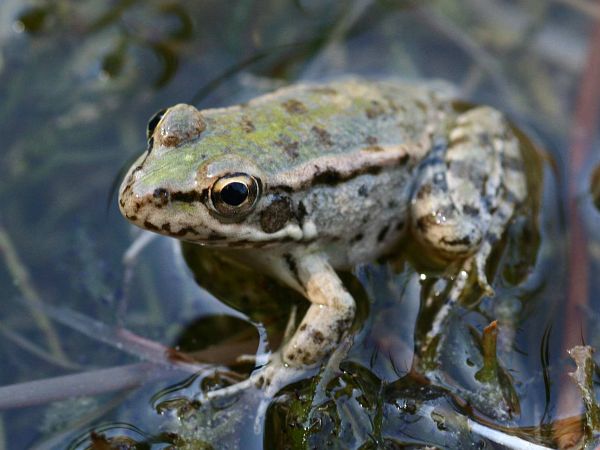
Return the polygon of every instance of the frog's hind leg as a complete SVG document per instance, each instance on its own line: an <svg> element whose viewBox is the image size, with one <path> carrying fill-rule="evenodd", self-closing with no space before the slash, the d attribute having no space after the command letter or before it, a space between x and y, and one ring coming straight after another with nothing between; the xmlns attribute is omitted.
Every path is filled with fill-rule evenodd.
<svg viewBox="0 0 600 450"><path fill-rule="evenodd" d="M441 140L432 151L429 158L423 163L416 183L411 206L411 224L413 234L431 254L448 261L463 260L462 266L449 293L445 304L436 317L431 333L437 333L448 313L466 287L470 271L475 270L477 282L487 295L494 294L485 274L486 264L495 242L500 239L516 207L525 197L526 189L519 143L501 114L492 108L476 107L458 116L446 140Z"/></svg>

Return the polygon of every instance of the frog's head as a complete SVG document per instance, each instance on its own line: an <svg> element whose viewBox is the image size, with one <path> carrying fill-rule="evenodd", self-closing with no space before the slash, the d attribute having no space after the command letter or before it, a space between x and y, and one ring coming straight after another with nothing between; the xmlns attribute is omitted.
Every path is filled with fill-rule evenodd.
<svg viewBox="0 0 600 450"><path fill-rule="evenodd" d="M290 199L266 192L269 182L266 173L240 151L231 151L236 145L223 140L223 130L219 128L220 139L213 139L216 130L211 130L212 122L193 106L180 104L158 114L150 121L148 131L148 150L132 165L121 186L119 196L119 206L122 213L129 221L142 228L184 240L214 245L241 246L264 245L265 243L298 238L299 229Z"/></svg>

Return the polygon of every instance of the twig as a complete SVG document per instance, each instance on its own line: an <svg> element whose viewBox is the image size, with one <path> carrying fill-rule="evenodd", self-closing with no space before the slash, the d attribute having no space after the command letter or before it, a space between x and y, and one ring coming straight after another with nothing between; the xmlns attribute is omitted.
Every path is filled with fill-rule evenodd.
<svg viewBox="0 0 600 450"><path fill-rule="evenodd" d="M585 312L588 308L589 259L586 234L577 204L580 176L583 166L587 160L600 114L600 33L600 19L595 22L595 29L589 41L587 63L582 76L572 129L568 175L569 256L567 298L564 315L565 328L561 350L562 354L581 342L582 336L586 336L586 321ZM558 417L576 414L581 410L581 399L574 385L567 381L566 374L564 382L560 384L562 388L558 403ZM563 434L563 448L580 439L574 435L566 438ZM600 0L595 3L600 6Z"/></svg>
<svg viewBox="0 0 600 450"><path fill-rule="evenodd" d="M0 410L38 405L60 400L76 397L92 396L114 391L134 388L150 380L156 380L169 377L179 372L185 375L186 371L174 367L149 363L134 364L62 376L0 387Z"/></svg>
<svg viewBox="0 0 600 450"><path fill-rule="evenodd" d="M23 295L26 305L29 309L34 320L40 328L46 337L48 344L50 350L56 358L69 362L65 354L60 343L60 340L50 321L33 303L41 303L41 298L34 286L28 272L19 257L6 230L0 222L0 252L10 273Z"/></svg>
<svg viewBox="0 0 600 450"><path fill-rule="evenodd" d="M102 342L145 361L163 365L173 365L175 360L180 369L193 373L207 369L206 365L197 363L190 357L158 342L147 339L121 327L114 327L93 319L80 313L64 308L57 308L43 303L38 305L48 316L62 324L75 330L97 341Z"/></svg>
<svg viewBox="0 0 600 450"><path fill-rule="evenodd" d="M467 419L467 424L471 430L473 432L491 441L504 446L505 448L519 450L551 450L550 448L540 445L532 443L516 436L510 435L475 422L468 418Z"/></svg>
<svg viewBox="0 0 600 450"><path fill-rule="evenodd" d="M59 317L60 321L92 338L105 343L149 362L142 363L108 369L100 369L83 373L0 387L0 409L29 406L72 397L88 396L118 390L129 389L140 385L147 381L162 379L177 373L188 374L210 373L229 370L222 365L200 363L196 361L214 360L223 363L229 354L230 363L235 361L236 356L249 351L247 343L238 343L227 340L221 345L210 347L194 353L194 357L145 338L123 328L111 327L75 312L62 309L55 309L46 305L45 310L51 318Z"/></svg>
<svg viewBox="0 0 600 450"><path fill-rule="evenodd" d="M170 364L174 361L188 362L192 371L202 369L196 361L218 361L224 364L232 364L236 362L240 354L252 352L257 345L250 339L247 330L237 334L227 339L223 339L221 344L206 348L189 354L177 351L161 343L148 339L120 326L111 326L76 311L63 307L56 307L46 304L36 302L35 306L39 308L49 317L65 326L81 333L96 341L104 343L141 359L161 364ZM254 324L256 328L260 328L260 324Z"/></svg>
<svg viewBox="0 0 600 450"><path fill-rule="evenodd" d="M82 367L77 364L60 358L56 358L53 354L49 354L47 351L31 341L17 333L11 330L0 322L0 334L6 339L13 342L13 343L44 361L62 368L70 370L80 370Z"/></svg>
<svg viewBox="0 0 600 450"><path fill-rule="evenodd" d="M468 417L456 412L444 411L442 412L435 407L430 405L422 405L415 414L425 418L433 418L433 416L443 417L446 423L452 427L461 430L466 426L471 433L474 433L502 446L502 448L518 450L551 450L550 448L542 445L536 444L514 435L506 433L501 430L490 427L477 422Z"/></svg>

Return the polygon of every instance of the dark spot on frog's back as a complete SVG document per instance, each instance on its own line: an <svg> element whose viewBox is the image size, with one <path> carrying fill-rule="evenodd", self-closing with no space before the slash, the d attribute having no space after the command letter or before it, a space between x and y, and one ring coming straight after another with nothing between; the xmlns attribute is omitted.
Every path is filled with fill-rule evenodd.
<svg viewBox="0 0 600 450"><path fill-rule="evenodd" d="M263 210L260 216L260 223L264 232L269 233L273 233L278 231L283 228L294 215L291 200L287 197L282 197L278 196Z"/></svg>
<svg viewBox="0 0 600 450"><path fill-rule="evenodd" d="M297 141L292 141L287 138L282 138L278 140L274 144L284 149L285 152L290 158L295 159L299 156L299 150L298 152L299 144Z"/></svg>
<svg viewBox="0 0 600 450"><path fill-rule="evenodd" d="M492 145L492 141L491 137L489 133L480 133L477 135L479 143L482 146L487 147Z"/></svg>
<svg viewBox="0 0 600 450"><path fill-rule="evenodd" d="M314 176L312 181L314 185L322 184L329 185L335 185L339 183L344 180L344 177L336 170L332 168L328 168L321 171L316 172Z"/></svg>
<svg viewBox="0 0 600 450"><path fill-rule="evenodd" d="M480 212L479 208L468 204L463 205L463 213L466 215L473 217L477 217L480 213Z"/></svg>
<svg viewBox="0 0 600 450"><path fill-rule="evenodd" d="M332 146L333 144L330 133L326 130L323 128L319 126L314 126L310 129L316 136L319 143L319 144L327 146Z"/></svg>
<svg viewBox="0 0 600 450"><path fill-rule="evenodd" d="M361 233L356 234L351 240L351 243L355 243L361 241L364 237L365 236Z"/></svg>
<svg viewBox="0 0 600 450"><path fill-rule="evenodd" d="M378 117L384 114L385 110L383 106L377 101L376 100L372 100L370 105L365 111L365 113L368 119L373 119Z"/></svg>
<svg viewBox="0 0 600 450"><path fill-rule="evenodd" d="M337 95L338 93L336 90L330 87L323 86L321 87L315 87L311 89L311 92L322 95Z"/></svg>
<svg viewBox="0 0 600 450"><path fill-rule="evenodd" d="M281 104L284 109L290 114L303 114L307 112L308 111L305 105L301 102L295 99L289 99Z"/></svg>
<svg viewBox="0 0 600 450"><path fill-rule="evenodd" d="M378 145L371 145L363 149L363 151L370 152L380 152L384 151L384 148Z"/></svg>
<svg viewBox="0 0 600 450"><path fill-rule="evenodd" d="M246 116L242 116L241 123L241 127L244 132L249 133L254 132L256 128L255 127L254 123Z"/></svg>
<svg viewBox="0 0 600 450"><path fill-rule="evenodd" d="M377 240L380 244L385 238L386 237L389 230L389 225L387 225L383 227L378 234L377 239Z"/></svg>
<svg viewBox="0 0 600 450"><path fill-rule="evenodd" d="M508 169L519 172L523 170L523 161L519 158L508 156L506 154L502 154L502 159L501 161L503 166Z"/></svg>

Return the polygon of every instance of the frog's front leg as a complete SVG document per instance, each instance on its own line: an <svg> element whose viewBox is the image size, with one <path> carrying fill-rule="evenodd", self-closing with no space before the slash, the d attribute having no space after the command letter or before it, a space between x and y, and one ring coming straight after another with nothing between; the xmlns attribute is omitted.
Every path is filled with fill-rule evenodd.
<svg viewBox="0 0 600 450"><path fill-rule="evenodd" d="M295 380L308 369L324 360L338 345L344 332L348 330L354 318L355 310L355 302L329 263L326 255L321 253L299 251L275 255L271 253L260 256L254 253L255 263L262 266L274 276L300 292L312 303L299 326L289 340L280 350L271 355L269 363L254 372L249 381L263 388L266 396L271 397L283 386Z"/></svg>
<svg viewBox="0 0 600 450"><path fill-rule="evenodd" d="M494 242L500 239L516 207L525 198L526 188L519 143L500 112L487 107L478 107L459 115L446 138L439 141L420 168L411 203L411 221L413 234L433 256L447 261L464 260L462 270L456 278L445 308L455 302L466 285L467 273L473 268L476 272L478 283L489 296L494 292L486 280L485 267Z"/></svg>
<svg viewBox="0 0 600 450"><path fill-rule="evenodd" d="M339 343L343 333L349 328L354 318L355 310L355 301L345 288L324 254L318 253L297 255L286 255L288 267L292 270L301 290L311 304L305 316L295 333L282 349L282 358L284 363L293 367L308 367L320 362L326 356L331 353Z"/></svg>

